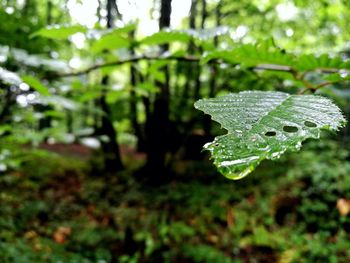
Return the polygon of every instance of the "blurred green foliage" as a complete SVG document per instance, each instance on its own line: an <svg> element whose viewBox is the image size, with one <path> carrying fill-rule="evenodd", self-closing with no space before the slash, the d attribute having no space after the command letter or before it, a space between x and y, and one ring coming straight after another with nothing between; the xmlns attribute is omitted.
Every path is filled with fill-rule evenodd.
<svg viewBox="0 0 350 263"><path fill-rule="evenodd" d="M76 1L78 5L91 1L28 0L24 1L1 0L0 8L0 262L8 263L47 262L89 263L140 262L277 262L349 262L350 170L349 131L347 126L338 136L326 133L320 142L306 141L303 152L291 154L276 162L267 161L247 179L232 183L220 177L205 155L200 155L201 146L210 139L203 135L215 136L223 133L218 125L206 126L207 120L193 108L193 102L202 97L211 97L247 90L283 91L294 94L301 91L307 84L318 85L329 81L331 85L316 92L334 100L349 118L349 26L350 11L347 1L336 0L306 1L295 0L243 1L192 1L196 10L194 20L195 28L188 28L191 17L185 18L180 29L165 30L146 36L140 31L143 21L125 21L114 8L116 29L105 29L108 0L101 0L95 10L96 17L89 17L95 24L88 27L80 25L70 16L69 5ZM135 151L144 138L154 109L169 76L169 106L169 149L164 158L172 172L165 183L155 187L143 183L151 174L139 172L147 159L144 153ZM111 141L119 142L126 169L113 173L103 170L108 151L97 147L108 145ZM260 63L275 63L281 66L295 67L297 72L272 71L253 68ZM112 130L119 133L109 137L100 130L106 116ZM154 2L149 14L158 18L159 0ZM200 140L196 145L190 143L191 136ZM169 49L161 54L165 44Z"/></svg>
<svg viewBox="0 0 350 263"><path fill-rule="evenodd" d="M86 176L88 166L79 159L65 157L44 151L32 150L25 151L22 169L0 176L2 207L0 217L1 233L0 262L109 262L117 256L119 262L175 262L254 262L345 262L349 257L349 220L347 216L341 215L337 206L337 201L350 195L348 176L350 167L347 160L350 152L327 138L321 143L308 142L305 150L279 162L265 162L257 174L234 184L229 184L222 178L216 176L210 164L200 164L207 166L206 173L201 176L189 173L195 163L189 164L181 179L155 189L146 188L127 174L111 179L107 186L100 176Z"/></svg>

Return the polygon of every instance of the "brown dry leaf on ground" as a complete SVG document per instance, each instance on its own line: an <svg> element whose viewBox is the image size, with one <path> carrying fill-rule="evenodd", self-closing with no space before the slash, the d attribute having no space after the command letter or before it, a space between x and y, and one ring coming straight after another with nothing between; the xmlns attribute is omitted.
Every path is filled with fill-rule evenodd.
<svg viewBox="0 0 350 263"><path fill-rule="evenodd" d="M66 239L71 233L72 231L70 227L64 227L62 226L57 228L53 235L53 239L58 243L61 244L65 243Z"/></svg>
<svg viewBox="0 0 350 263"><path fill-rule="evenodd" d="M228 207L227 210L227 214L226 218L227 222L227 226L230 227L234 225L234 216L232 207Z"/></svg>
<svg viewBox="0 0 350 263"><path fill-rule="evenodd" d="M336 206L340 214L340 215L345 216L350 212L350 200L342 198L341 198L337 200L337 202Z"/></svg>

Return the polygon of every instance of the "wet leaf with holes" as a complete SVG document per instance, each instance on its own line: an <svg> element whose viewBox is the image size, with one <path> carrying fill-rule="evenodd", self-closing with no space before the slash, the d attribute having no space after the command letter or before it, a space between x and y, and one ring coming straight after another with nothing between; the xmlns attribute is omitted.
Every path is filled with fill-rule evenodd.
<svg viewBox="0 0 350 263"><path fill-rule="evenodd" d="M302 142L308 138L319 138L321 129L336 130L344 125L346 121L338 107L325 97L313 95L292 95L281 92L247 91L215 98L198 100L195 104L196 108L212 116L212 119L218 122L229 132L225 135L216 137L214 141L206 144L204 148L210 151L215 164L221 173L229 179L239 179L252 172L263 159L278 159L286 150L294 151L299 150Z"/></svg>

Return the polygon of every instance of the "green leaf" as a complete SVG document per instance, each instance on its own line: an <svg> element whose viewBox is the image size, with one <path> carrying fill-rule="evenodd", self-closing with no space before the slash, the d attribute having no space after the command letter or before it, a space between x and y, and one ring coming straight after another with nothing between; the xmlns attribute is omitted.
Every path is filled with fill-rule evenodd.
<svg viewBox="0 0 350 263"><path fill-rule="evenodd" d="M116 101L123 97L124 95L125 97L126 91L127 90L123 90L124 89L120 90L113 90L108 92L106 98L107 103L112 104L116 103Z"/></svg>
<svg viewBox="0 0 350 263"><path fill-rule="evenodd" d="M7 132L10 132L12 129L13 128L9 125L1 125L0 128L0 136L1 136Z"/></svg>
<svg viewBox="0 0 350 263"><path fill-rule="evenodd" d="M85 91L83 94L78 97L78 100L83 103L84 102L90 101L94 99L99 98L101 95L101 91L97 90L88 90L90 91Z"/></svg>
<svg viewBox="0 0 350 263"><path fill-rule="evenodd" d="M48 110L43 112L45 116L50 117L56 118L60 118L62 119L66 116L64 112L60 111L52 110Z"/></svg>
<svg viewBox="0 0 350 263"><path fill-rule="evenodd" d="M149 94L152 94L160 92L159 87L155 86L153 83L149 82L142 82L144 83L139 83L135 88L136 92L143 96L149 96Z"/></svg>
<svg viewBox="0 0 350 263"><path fill-rule="evenodd" d="M147 45L158 45L171 43L175 42L188 43L192 39L206 40L213 37L229 33L229 28L225 26L219 26L215 27L206 29L201 29L195 30L196 29L179 30L172 30L168 29L163 31L158 32L146 37L140 41L140 44Z"/></svg>
<svg viewBox="0 0 350 263"><path fill-rule="evenodd" d="M239 64L244 67L255 66L265 64L270 64L289 67L294 65L294 61L295 57L293 55L285 53L285 51L275 46L272 40L265 40L267 41L262 41L255 44L249 44L237 45L234 49L230 50L216 50L208 53L202 58L202 63L206 63L214 59L220 59L226 62L230 63Z"/></svg>
<svg viewBox="0 0 350 263"><path fill-rule="evenodd" d="M312 54L305 54L300 56L296 62L295 68L298 70L303 71L310 71L318 69L325 69L323 70L332 69L337 69L348 68L348 63L346 63L339 57L331 57L327 54L323 54L318 57Z"/></svg>
<svg viewBox="0 0 350 263"><path fill-rule="evenodd" d="M164 71L160 69L168 64L168 61L156 61L151 64L148 69L149 74L151 74L154 79L162 83L164 83L166 79L166 77Z"/></svg>
<svg viewBox="0 0 350 263"><path fill-rule="evenodd" d="M212 60L220 59L224 61L225 62L233 64L237 63L237 62L233 55L233 51L231 50L216 50L205 54L201 60L201 64L205 64L211 61Z"/></svg>
<svg viewBox="0 0 350 263"><path fill-rule="evenodd" d="M83 26L79 25L73 26L68 26L52 25L45 28L43 28L37 31L30 36L30 38L32 38L38 36L45 37L47 38L60 40L61 39L66 39L70 36L76 33L81 32L85 32L88 30Z"/></svg>
<svg viewBox="0 0 350 263"><path fill-rule="evenodd" d="M130 43L130 41L124 37L120 36L118 32L113 32L103 36L98 40L92 44L91 51L95 53L97 53L105 50L109 50L123 48L129 47Z"/></svg>
<svg viewBox="0 0 350 263"><path fill-rule="evenodd" d="M215 98L198 100L194 107L212 116L212 119L218 122L229 132L225 135L216 137L214 141L206 144L204 148L210 151L215 164L220 172L229 179L239 179L252 172L263 159L277 159L287 150L295 151L301 149L301 143L308 138L319 138L321 129L335 130L344 125L346 121L338 107L325 97L313 95L291 95L281 92L246 91Z"/></svg>
<svg viewBox="0 0 350 263"><path fill-rule="evenodd" d="M159 45L168 43L177 42L188 43L191 38L191 37L188 33L180 31L160 31L141 40L140 43L146 45Z"/></svg>
<svg viewBox="0 0 350 263"><path fill-rule="evenodd" d="M131 32L136 30L137 28L136 29L136 24L134 23L131 23L127 24L125 26L116 28L112 30L112 32L120 34L127 34Z"/></svg>
<svg viewBox="0 0 350 263"><path fill-rule="evenodd" d="M322 79L324 79L330 82L331 83L338 83L346 81L349 81L350 79L350 75L347 73L332 73L334 74L327 75Z"/></svg>
<svg viewBox="0 0 350 263"><path fill-rule="evenodd" d="M188 29L183 31L192 36L195 38L202 40L205 40L216 37L217 36L228 34L230 30L229 31L229 27L225 26L219 26L215 27L202 29Z"/></svg>
<svg viewBox="0 0 350 263"><path fill-rule="evenodd" d="M45 96L49 96L50 94L48 87L42 84L40 80L32 76L26 75L24 76L22 76L23 81L25 82L31 87L37 91L42 95Z"/></svg>

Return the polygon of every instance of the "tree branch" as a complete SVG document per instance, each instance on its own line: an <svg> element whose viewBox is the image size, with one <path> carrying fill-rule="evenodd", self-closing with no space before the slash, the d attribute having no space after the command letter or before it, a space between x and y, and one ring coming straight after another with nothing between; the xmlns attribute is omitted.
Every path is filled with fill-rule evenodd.
<svg viewBox="0 0 350 263"><path fill-rule="evenodd" d="M101 64L94 65L80 71L73 72L61 74L58 74L57 77L68 77L84 75L96 70L107 67L118 66L129 63L137 62L143 60L172 60L190 62L197 62L201 59L194 57L185 57L169 56L165 57L159 56L152 57L143 55L144 56L140 56L132 57L127 59L109 62Z"/></svg>
<svg viewBox="0 0 350 263"><path fill-rule="evenodd" d="M187 62L200 62L202 58L194 56L153 56L141 55L122 60L113 61L101 64L97 64L89 67L85 69L79 71L60 74L53 75L56 77L62 78L67 77L71 77L83 75L87 74L91 72L102 68L118 66L126 64L140 61L144 60L148 61L157 60L163 60ZM307 81L304 77L307 72L298 72L293 68L289 66L272 64L260 64L250 68L250 69L255 70L263 70L285 72L292 74L295 80L299 80L310 90L314 91L317 89L335 83L333 82L328 82L322 83L318 85L314 85ZM339 72L340 69L332 68L317 68L313 71L318 71L326 74ZM213 59L208 62L210 64L221 64L226 63L219 59Z"/></svg>
<svg viewBox="0 0 350 263"><path fill-rule="evenodd" d="M56 77L68 77L84 75L96 70L107 67L119 66L124 64L136 62L143 60L151 61L152 60L169 60L187 62L200 62L201 58L193 56L185 56L181 57L177 56L149 56L143 55L141 56L132 57L127 59L109 62L101 64L94 65L85 69L79 71L66 73L62 74L57 74ZM260 70L280 71L292 73L295 71L291 67L280 65L265 64L261 64L251 68L259 71ZM207 63L221 64L225 63L220 60L212 60Z"/></svg>

